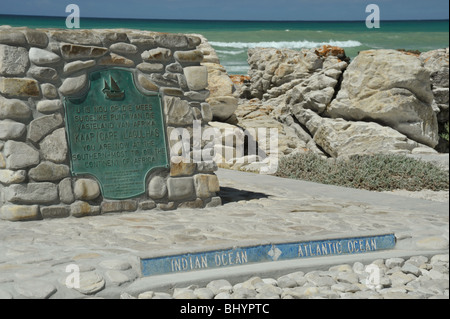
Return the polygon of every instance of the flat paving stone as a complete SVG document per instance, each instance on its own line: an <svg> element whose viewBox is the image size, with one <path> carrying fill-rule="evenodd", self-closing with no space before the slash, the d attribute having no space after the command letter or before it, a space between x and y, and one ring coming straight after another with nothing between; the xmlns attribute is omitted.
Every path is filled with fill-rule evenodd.
<svg viewBox="0 0 450 319"><path fill-rule="evenodd" d="M50 286L58 278L65 278L70 274L65 271L66 267L72 264L92 269L89 273L81 272L82 284L79 292L92 296L101 291L133 284L134 278L119 272L132 267L137 273L139 269L139 256L157 252L162 253L208 249L226 246L232 247L255 242L306 240L310 238L326 238L331 235L348 237L362 232L383 233L388 229L397 235L396 249L411 251L411 256L431 248L448 255L448 215L449 203L435 202L392 195L324 185L261 175L219 169L217 173L220 181L223 205L214 208L196 209L184 208L168 212L156 210L118 213L102 216L92 216L81 218L67 218L22 222L0 221L0 278L11 278L0 282L0 290L5 291L17 298L25 292L23 285L27 276L15 276L16 273L26 273L27 269L33 270L32 274L39 274L39 267L51 267L51 272L44 271L37 279L51 284L37 297L51 297L53 291ZM57 296L64 296L65 285L53 286L58 292ZM20 288L14 290L2 289L12 283ZM301 290L301 294L313 292ZM291 292L287 297L295 295Z"/></svg>

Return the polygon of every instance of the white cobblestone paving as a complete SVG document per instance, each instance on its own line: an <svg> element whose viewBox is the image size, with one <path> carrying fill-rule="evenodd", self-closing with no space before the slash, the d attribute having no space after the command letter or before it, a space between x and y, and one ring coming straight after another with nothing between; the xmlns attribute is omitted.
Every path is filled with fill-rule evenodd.
<svg viewBox="0 0 450 319"><path fill-rule="evenodd" d="M325 237L331 234L348 236L353 233L394 231L398 241L395 249L405 249L411 251L411 256L427 251L438 251L447 257L436 257L432 266L431 259L413 264L419 269L415 275L405 270L386 266L387 260L379 263L389 281L379 291L367 290L359 286L361 277L354 269L349 273L359 278L355 283L339 279L339 273L315 275L331 277L333 284L326 289L321 286L314 286L307 274L297 281L296 287L283 287L279 277L257 288L255 282L249 296L236 287L222 295L214 294L214 298L237 297L245 298L258 297L300 298L307 297L333 298L406 297L448 297L448 243L449 226L448 204L367 192L359 193L355 191L321 185L316 189L303 182L279 179L268 176L257 176L220 170L221 194L224 206L202 209L180 209L173 211L162 211L154 210L78 218L69 218L22 222L0 221L0 298L81 298L89 296L126 297L123 291L139 277L137 256L144 254L196 248L204 249L221 245L242 245L248 242L278 240L294 240ZM66 267L73 264L79 266L82 274L80 289L67 289L66 281L70 273L66 272ZM200 290L190 289L198 297ZM413 263L406 263L408 259L401 262L403 266ZM273 295L265 290L276 291ZM157 297L166 296L152 294Z"/></svg>

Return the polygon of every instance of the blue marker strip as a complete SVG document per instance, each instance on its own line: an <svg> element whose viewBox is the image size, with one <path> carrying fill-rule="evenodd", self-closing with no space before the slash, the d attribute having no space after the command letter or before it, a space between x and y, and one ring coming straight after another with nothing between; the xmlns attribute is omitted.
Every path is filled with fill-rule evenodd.
<svg viewBox="0 0 450 319"><path fill-rule="evenodd" d="M391 249L395 247L396 241L394 234L387 234L385 235L312 241L288 243L271 244L247 247L238 247L229 249L209 251L152 258L141 259L141 268L143 276L149 276L217 268L227 267L265 262L316 257L366 253L383 250Z"/></svg>

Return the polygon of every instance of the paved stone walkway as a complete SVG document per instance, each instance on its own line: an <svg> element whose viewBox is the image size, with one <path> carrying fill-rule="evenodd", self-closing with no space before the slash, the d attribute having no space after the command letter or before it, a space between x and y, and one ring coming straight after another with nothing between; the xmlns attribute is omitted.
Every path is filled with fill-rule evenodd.
<svg viewBox="0 0 450 319"><path fill-rule="evenodd" d="M336 235L350 236L366 232L379 233L394 231L398 241L395 249L409 256L433 253L448 254L449 240L449 203L443 203L350 189L226 170L218 170L224 206L204 209L181 209L174 211L151 211L76 218L23 222L0 221L0 298L80 298L91 296L117 298L132 284L140 281L138 256L148 255L156 251L167 252L199 248L205 249L264 241L289 240L297 241ZM74 264L81 272L81 284L79 288L68 289Z"/></svg>

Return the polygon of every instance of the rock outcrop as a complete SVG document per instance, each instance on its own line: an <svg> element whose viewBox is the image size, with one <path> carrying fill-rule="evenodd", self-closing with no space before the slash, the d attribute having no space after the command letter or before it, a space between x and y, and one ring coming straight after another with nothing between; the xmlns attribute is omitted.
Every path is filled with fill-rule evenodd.
<svg viewBox="0 0 450 319"><path fill-rule="evenodd" d="M392 128L414 140L434 148L438 143L438 133L437 118L432 106L433 98L433 92L431 91L430 72L425 68L417 57L393 50L372 50L361 52L348 67L343 77L341 88L336 98L327 108L326 115L335 118L341 118L351 121L369 121L378 123Z"/></svg>
<svg viewBox="0 0 450 319"><path fill-rule="evenodd" d="M242 95L247 98L255 98L267 100L281 95L285 93L294 86L300 83L305 79L310 77L315 72L323 67L323 58L311 50L304 50L300 51L265 48L256 48L248 51L250 69L249 74L251 81L250 86L245 88Z"/></svg>
<svg viewBox="0 0 450 319"><path fill-rule="evenodd" d="M234 95L240 94L239 104L233 116L226 120L228 124L240 131L259 128L278 128L278 154L282 156L297 152L312 152L325 156L337 157L361 154L394 153L417 154L421 153L430 154L442 149L438 144L440 131L448 120L448 49L430 51L420 55L392 50L377 50L363 51L350 63L343 49L328 46L317 49L296 51L285 49L262 48L250 49L248 53L250 69L248 77L234 78L236 91ZM255 134L254 138L260 146L266 143ZM245 165L239 165L238 169L245 169ZM237 168L231 164L224 167Z"/></svg>
<svg viewBox="0 0 450 319"><path fill-rule="evenodd" d="M439 110L437 115L437 119L440 133L445 133L445 126L449 121L449 48L436 50L423 53L420 55L420 59L423 63L425 68L431 73L431 79L432 91L434 96L434 100ZM449 151L448 141L446 141L441 138L437 149L438 151L448 153Z"/></svg>
<svg viewBox="0 0 450 319"><path fill-rule="evenodd" d="M323 118L310 110L303 110L296 115L302 124L307 127L308 131L313 135L314 142L322 148L326 154L336 158L343 156L348 156L361 154L398 153L406 154L413 153L436 153L433 149L419 143L408 138L404 135L389 127L380 125L374 122L351 121L347 121L343 119L337 119Z"/></svg>

